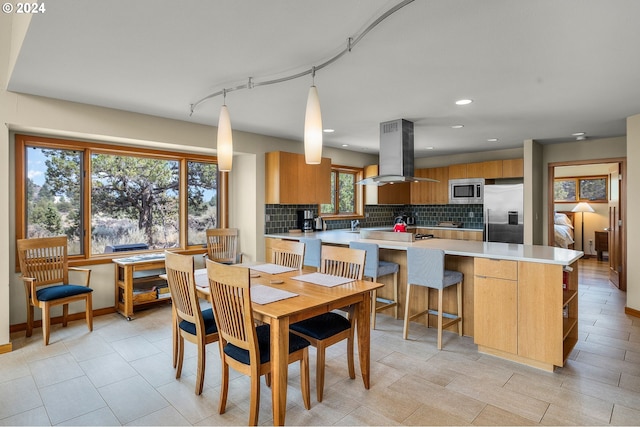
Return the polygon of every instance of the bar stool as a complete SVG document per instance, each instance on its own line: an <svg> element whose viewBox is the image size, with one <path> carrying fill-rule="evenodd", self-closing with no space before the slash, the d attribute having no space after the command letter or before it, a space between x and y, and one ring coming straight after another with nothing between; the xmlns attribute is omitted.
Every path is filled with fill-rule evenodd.
<svg viewBox="0 0 640 427"><path fill-rule="evenodd" d="M437 344L438 351L442 349L442 329L458 322L458 334L462 336L463 327L462 314L462 286L463 274L457 271L445 270L445 254L443 250L423 248L410 248L407 251L407 290L404 320L403 337L406 341L408 334L409 321L423 315L437 315L438 319ZM429 289L427 289L426 310L409 316L412 286L423 286L429 288L438 289L438 310L429 310ZM457 314L443 313L443 289L453 285L457 285ZM443 324L443 316L450 320Z"/></svg>
<svg viewBox="0 0 640 427"><path fill-rule="evenodd" d="M305 251L303 261L303 267L306 266L315 267L316 271L320 271L321 261L321 248L322 244L321 239L315 238L300 238L299 241L305 244Z"/></svg>
<svg viewBox="0 0 640 427"><path fill-rule="evenodd" d="M364 276L375 282L380 277L393 274L393 300L377 297L377 289L372 292L371 326L375 330L376 322L376 313L394 306L394 317L398 320L398 278L399 264L391 262L379 260L379 246L374 243L368 243L353 241L348 244L350 248L366 250ZM378 305L379 301L383 305Z"/></svg>

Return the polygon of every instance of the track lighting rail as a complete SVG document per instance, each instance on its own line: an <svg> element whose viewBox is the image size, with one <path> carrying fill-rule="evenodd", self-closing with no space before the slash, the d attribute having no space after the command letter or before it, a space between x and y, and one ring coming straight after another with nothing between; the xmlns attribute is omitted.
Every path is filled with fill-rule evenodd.
<svg viewBox="0 0 640 427"><path fill-rule="evenodd" d="M415 0L403 0L385 12L368 26L359 34L353 37L348 37L346 47L334 56L319 65L314 66L308 69L295 74L275 79L258 82L254 81L253 77L248 78L247 83L232 87L223 89L206 96L195 102L190 105L190 116L192 116L196 108L202 103L208 100L227 93L244 89L251 89L255 87L281 83L308 75L313 74L317 71L322 69L331 64L353 49L362 39L368 33L374 28L388 17L405 6L413 2Z"/></svg>

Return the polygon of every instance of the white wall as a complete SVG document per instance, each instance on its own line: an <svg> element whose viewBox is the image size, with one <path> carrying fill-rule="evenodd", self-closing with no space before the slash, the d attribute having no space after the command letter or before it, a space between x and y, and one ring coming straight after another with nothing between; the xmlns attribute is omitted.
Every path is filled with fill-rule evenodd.
<svg viewBox="0 0 640 427"><path fill-rule="evenodd" d="M640 238L640 223L632 213L640 212L640 170L637 165L640 165L640 114L627 118L627 204L628 220L626 225L627 235L627 307L640 312L640 262Z"/></svg>

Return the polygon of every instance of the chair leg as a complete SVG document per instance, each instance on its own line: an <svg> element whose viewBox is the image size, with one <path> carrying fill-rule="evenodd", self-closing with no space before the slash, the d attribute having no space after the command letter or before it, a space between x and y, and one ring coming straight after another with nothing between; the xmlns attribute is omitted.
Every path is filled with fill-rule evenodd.
<svg viewBox="0 0 640 427"><path fill-rule="evenodd" d="M30 302L28 296L27 298L27 312L26 333L26 337L28 337L32 336L33 329L34 307Z"/></svg>
<svg viewBox="0 0 640 427"><path fill-rule="evenodd" d="M323 396L323 392L325 369L325 350L324 346L318 343L316 354L317 354L316 363L316 383L317 401L322 403ZM349 345L349 343L346 344Z"/></svg>
<svg viewBox="0 0 640 427"><path fill-rule="evenodd" d="M184 339L180 334L180 332L178 332L178 355L176 371L176 379L179 379L181 377L181 373L183 364L184 354Z"/></svg>
<svg viewBox="0 0 640 427"><path fill-rule="evenodd" d="M355 324L353 320L349 338L347 340L347 357L349 377L352 379L355 379L354 353L355 335Z"/></svg>
<svg viewBox="0 0 640 427"><path fill-rule="evenodd" d="M458 305L457 310L458 316L460 320L458 322L458 330L459 336L463 336L463 301L462 282L457 283L457 303Z"/></svg>
<svg viewBox="0 0 640 427"><path fill-rule="evenodd" d="M174 307L172 310L172 329L173 351L173 364L174 370L177 366L178 361L179 345L179 334L176 315Z"/></svg>
<svg viewBox="0 0 640 427"><path fill-rule="evenodd" d="M229 367L223 357L222 363L221 378L221 385L220 392L219 405L218 409L220 415L225 413L227 397L228 393L229 375Z"/></svg>
<svg viewBox="0 0 640 427"><path fill-rule="evenodd" d="M377 303L377 290L373 290L372 292L371 311L371 329L375 329L376 325Z"/></svg>
<svg viewBox="0 0 640 427"><path fill-rule="evenodd" d="M404 318L403 337L406 340L408 337L409 322L410 312L410 305L412 286L408 282L406 290L406 298Z"/></svg>
<svg viewBox="0 0 640 427"><path fill-rule="evenodd" d="M45 346L49 344L50 332L50 308L48 303L45 303L42 308L42 319L43 337Z"/></svg>
<svg viewBox="0 0 640 427"><path fill-rule="evenodd" d="M206 358L205 339L204 335L203 333L198 345L197 368L195 394L200 395L203 389L206 362Z"/></svg>
<svg viewBox="0 0 640 427"><path fill-rule="evenodd" d="M92 299L92 293L88 293L87 296L85 304L86 304L86 315L85 315L88 328L90 332L93 331L93 320Z"/></svg>
<svg viewBox="0 0 640 427"><path fill-rule="evenodd" d="M395 319L398 319L399 302L398 299L399 294L398 289L398 274L396 271L393 275L393 288L395 305L394 306L394 315Z"/></svg>
<svg viewBox="0 0 640 427"><path fill-rule="evenodd" d="M63 327L67 327L68 323L68 304L63 304L63 321L62 323Z"/></svg>
<svg viewBox="0 0 640 427"><path fill-rule="evenodd" d="M255 371L252 370L250 381L251 381L250 402L250 410L249 425L255 426L258 425L259 410L260 402L260 376L258 371L259 367L257 367Z"/></svg>
<svg viewBox="0 0 640 427"><path fill-rule="evenodd" d="M308 348L303 348L303 356L300 362L301 388L302 395L305 408L308 410L310 409L310 390L309 367L309 363Z"/></svg>
<svg viewBox="0 0 640 427"><path fill-rule="evenodd" d="M442 349L442 343L443 309L443 289L438 289L438 305L437 328L437 349L440 350Z"/></svg>

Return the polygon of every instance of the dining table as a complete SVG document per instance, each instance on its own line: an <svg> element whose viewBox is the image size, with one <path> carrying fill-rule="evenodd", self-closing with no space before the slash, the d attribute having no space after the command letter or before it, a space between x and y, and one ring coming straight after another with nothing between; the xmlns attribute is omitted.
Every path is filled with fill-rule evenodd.
<svg viewBox="0 0 640 427"><path fill-rule="evenodd" d="M273 425L284 425L286 413L288 370L289 325L336 309L353 306L361 374L365 390L370 388L370 336L371 292L385 285L371 281L346 279L315 272L309 272L279 267L274 264L264 263L247 263L234 265L248 268L251 280L252 306L255 319L270 325L271 345L271 382L273 417ZM201 297L209 299L210 293L206 269L196 269L194 273L197 290Z"/></svg>

